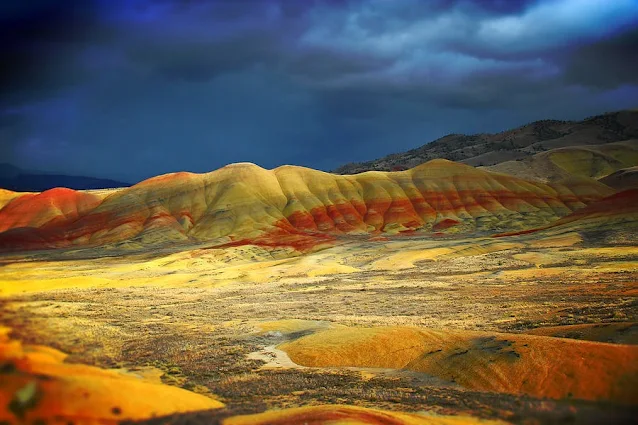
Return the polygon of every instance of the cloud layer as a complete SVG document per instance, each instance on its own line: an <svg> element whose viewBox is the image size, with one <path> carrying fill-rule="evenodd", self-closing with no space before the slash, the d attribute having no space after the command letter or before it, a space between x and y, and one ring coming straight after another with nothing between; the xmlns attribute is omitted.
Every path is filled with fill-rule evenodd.
<svg viewBox="0 0 638 425"><path fill-rule="evenodd" d="M207 171L233 161L251 161L267 167L291 163L326 169L417 146L448 133L496 131L541 118L575 118L636 105L637 93L638 2L634 0L531 0L527 1L413 0L236 1L160 0L104 0L59 2L44 0L0 7L0 32L3 57L9 58L0 70L0 153L22 167L136 180L159 173L180 170Z"/></svg>

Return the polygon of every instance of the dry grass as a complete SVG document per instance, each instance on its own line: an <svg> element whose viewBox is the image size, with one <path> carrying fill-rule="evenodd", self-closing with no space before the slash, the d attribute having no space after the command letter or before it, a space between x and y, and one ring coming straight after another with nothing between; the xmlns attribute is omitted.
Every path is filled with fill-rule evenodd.
<svg viewBox="0 0 638 425"><path fill-rule="evenodd" d="M613 404L597 404L575 399L548 401L518 395L468 390L457 383L410 371L317 368L263 368L264 363L250 354L329 326L404 326L469 331L520 333L552 325L638 323L636 257L626 244L588 245L581 238L553 236L542 244L537 237L511 237L508 244L490 238L452 239L394 238L386 242L370 242L363 238L344 239L340 245L308 256L274 259L266 250L243 247L226 250L195 250L159 256L110 257L95 261L69 258L63 261L41 258L34 262L10 262L0 269L0 283L7 294L0 303L2 323L13 328L15 336L26 343L46 344L70 354L69 360L109 368L154 368L164 383L215 396L227 405L226 412L257 413L267 409L336 403L403 411L429 410L522 422L524 418L544 422L567 418L584 423L627 416L629 408ZM408 265L379 267L378 261L399 250L415 252ZM336 265L353 268L346 273L310 275L312 271ZM263 328L265 323L285 319L308 320L316 329L308 329L308 321ZM51 291L46 281L54 279L71 283ZM428 251L443 249L446 253L428 261Z"/></svg>

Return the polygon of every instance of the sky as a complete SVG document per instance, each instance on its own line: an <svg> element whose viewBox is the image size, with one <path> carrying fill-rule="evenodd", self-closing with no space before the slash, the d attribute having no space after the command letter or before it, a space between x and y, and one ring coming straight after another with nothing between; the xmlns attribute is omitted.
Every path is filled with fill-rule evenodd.
<svg viewBox="0 0 638 425"><path fill-rule="evenodd" d="M0 2L0 161L27 169L115 179L132 183L155 175L177 171L207 172L233 162L252 162L268 169L289 163L328 171L349 162L368 160L418 147L446 134L496 132L541 119L575 119L638 106L638 0L128 0L7 0Z"/></svg>

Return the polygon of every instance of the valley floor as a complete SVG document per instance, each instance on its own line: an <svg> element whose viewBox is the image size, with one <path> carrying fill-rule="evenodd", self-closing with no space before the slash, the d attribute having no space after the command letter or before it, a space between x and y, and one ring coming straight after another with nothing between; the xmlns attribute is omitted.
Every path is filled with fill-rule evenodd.
<svg viewBox="0 0 638 425"><path fill-rule="evenodd" d="M622 423L636 417L638 377L638 246L632 236L618 233L612 238L592 233L561 232L507 237L439 238L408 236L372 240L368 237L343 238L336 246L303 256L251 246L214 249L203 247L160 255L149 253L83 259L87 252L71 252L53 259L43 255L20 259L6 257L0 268L0 324L12 330L11 337L26 344L46 345L70 354L66 361L117 370L198 393L225 403L225 408L205 413L186 414L184 418L206 423L219 418L291 407L336 404L399 411L471 416L517 423ZM536 374L548 370L547 362L556 362L571 371L559 377L548 375L540 385L508 386L521 371L518 364ZM600 366L600 371L587 363L588 352ZM427 355L439 356L435 366L427 364ZM406 348L404 353L386 350L393 345Z"/></svg>

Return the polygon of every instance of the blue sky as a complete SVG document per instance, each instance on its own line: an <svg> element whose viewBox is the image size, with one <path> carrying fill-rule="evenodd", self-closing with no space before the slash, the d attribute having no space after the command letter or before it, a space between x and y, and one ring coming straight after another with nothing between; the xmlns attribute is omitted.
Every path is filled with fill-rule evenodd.
<svg viewBox="0 0 638 425"><path fill-rule="evenodd" d="M638 106L638 57L638 0L497 0L481 1L459 0L271 0L85 0L4 2L0 6L0 47L6 59L0 67L0 154L6 161L25 168L136 181L157 174L182 170L206 172L231 162L248 161L270 168L286 163L328 170L351 161L360 161L410 149L450 133L495 132L544 118L577 119L603 112Z"/></svg>

